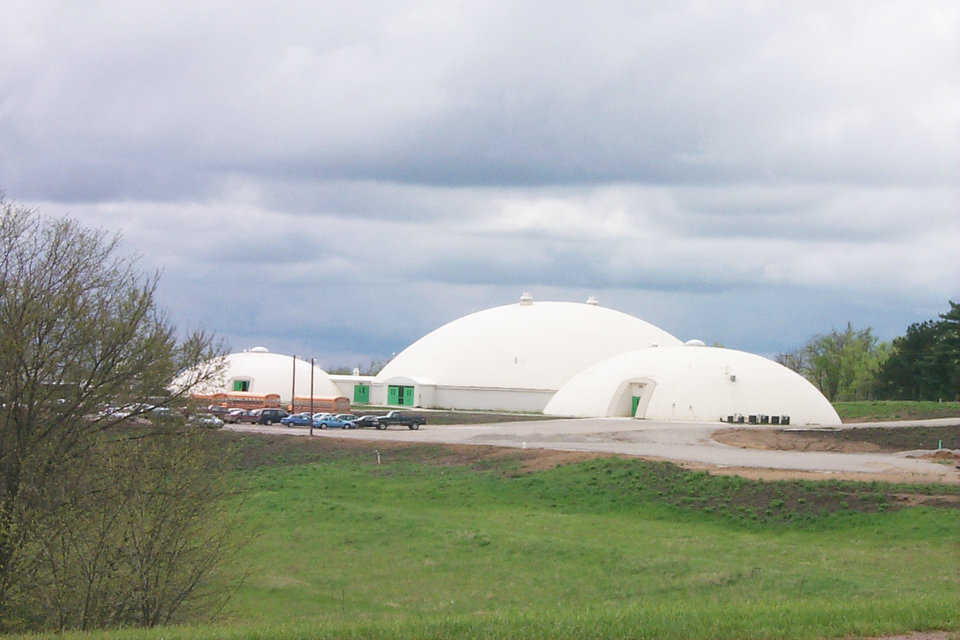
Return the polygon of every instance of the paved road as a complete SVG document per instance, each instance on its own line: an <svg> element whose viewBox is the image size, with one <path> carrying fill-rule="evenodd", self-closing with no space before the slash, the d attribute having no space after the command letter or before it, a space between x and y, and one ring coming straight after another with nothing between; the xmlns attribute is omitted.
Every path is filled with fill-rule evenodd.
<svg viewBox="0 0 960 640"><path fill-rule="evenodd" d="M512 422L472 425L426 425L416 432L401 428L385 430L314 430L314 436L357 439L488 445L574 451L606 452L659 458L727 467L745 467L832 472L911 473L956 480L957 474L954 467L906 457L902 454L771 451L733 447L712 440L713 432L731 426L724 423L687 423L643 421L626 418L597 418ZM861 428L873 426L934 426L960 424L960 418L887 423L862 423L843 425L837 428ZM280 426L227 425L232 430L307 435L307 429L292 429ZM755 428L781 428L774 426L759 426Z"/></svg>

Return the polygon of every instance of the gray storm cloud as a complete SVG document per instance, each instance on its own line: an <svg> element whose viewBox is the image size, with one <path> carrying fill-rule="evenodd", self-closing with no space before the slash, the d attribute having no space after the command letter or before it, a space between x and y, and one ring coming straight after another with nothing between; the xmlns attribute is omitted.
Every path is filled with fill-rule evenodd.
<svg viewBox="0 0 960 640"><path fill-rule="evenodd" d="M763 182L950 183L960 160L960 90L956 84L958 9L946 2L923 11L906 2L843 5L835 3L747 9L689 3L667 11L614 3L587 6L559 3L545 16L540 5L520 3L505 8L481 4L324 4L324 8L180 4L156 8L101 5L98 10L59 5L22 6L23 17L6 22L3 136L18 161L4 164L9 189L34 195L53 186L63 199L208 194L226 174L286 177L295 180L362 179L460 185L515 185L637 180L675 183L743 181Z"/></svg>
<svg viewBox="0 0 960 640"><path fill-rule="evenodd" d="M178 317L214 328L236 342L260 340L351 357L388 354L435 325L482 305L511 302L523 287L566 299L607 291L606 301L673 329L758 350L776 349L850 319L892 333L939 310L960 293L960 7L944 2L815 2L776 6L759 3L451 3L171 3L156 5L18 2L0 26L0 187L8 197L122 232L131 249L165 272L164 293ZM298 313L243 315L242 297L300 304Z"/></svg>

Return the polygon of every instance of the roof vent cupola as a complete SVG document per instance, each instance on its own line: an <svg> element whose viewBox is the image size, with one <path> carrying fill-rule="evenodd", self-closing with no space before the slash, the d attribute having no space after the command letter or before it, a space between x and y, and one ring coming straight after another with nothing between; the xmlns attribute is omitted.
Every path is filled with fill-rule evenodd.
<svg viewBox="0 0 960 640"><path fill-rule="evenodd" d="M519 303L522 305L533 305L533 298L531 294L525 291L521 295Z"/></svg>
<svg viewBox="0 0 960 640"><path fill-rule="evenodd" d="M587 299L585 303L589 305L595 305L593 306L599 305L599 301L596 297L591 295Z"/></svg>

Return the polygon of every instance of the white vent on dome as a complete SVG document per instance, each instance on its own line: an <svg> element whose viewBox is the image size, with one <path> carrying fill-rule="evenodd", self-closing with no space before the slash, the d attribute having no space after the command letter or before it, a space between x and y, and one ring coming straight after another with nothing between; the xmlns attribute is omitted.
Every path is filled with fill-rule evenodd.
<svg viewBox="0 0 960 640"><path fill-rule="evenodd" d="M698 339L690 339L692 340L687 340L684 344L687 346L706 346L704 342Z"/></svg>
<svg viewBox="0 0 960 640"><path fill-rule="evenodd" d="M257 346L250 349L250 352L257 353L267 353L270 351L265 347L261 346Z"/></svg>
<svg viewBox="0 0 960 640"><path fill-rule="evenodd" d="M519 303L522 305L533 305L533 298L531 294L525 291L521 295Z"/></svg>
<svg viewBox="0 0 960 640"><path fill-rule="evenodd" d="M594 296L589 296L586 301L586 304L591 305L599 305L599 303L598 299Z"/></svg>

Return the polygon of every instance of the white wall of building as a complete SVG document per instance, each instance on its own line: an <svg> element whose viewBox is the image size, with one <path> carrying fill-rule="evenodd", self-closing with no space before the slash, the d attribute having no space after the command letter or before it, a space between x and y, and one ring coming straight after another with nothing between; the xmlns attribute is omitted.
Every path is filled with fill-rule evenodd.
<svg viewBox="0 0 960 640"><path fill-rule="evenodd" d="M359 384L370 386L375 380L374 376L332 374L328 374L329 379L340 391L340 395L349 399L353 402L354 398L354 392L355 386Z"/></svg>
<svg viewBox="0 0 960 640"><path fill-rule="evenodd" d="M432 407L443 408L454 408L497 411L542 412L548 402L554 395L554 391L463 387L436 387Z"/></svg>
<svg viewBox="0 0 960 640"><path fill-rule="evenodd" d="M391 385L414 386L415 406L425 408L475 410L541 412L554 394L554 391L472 387L453 387L418 381L403 377L395 377L387 381L374 383L371 392L371 404L388 405L387 387Z"/></svg>

